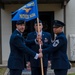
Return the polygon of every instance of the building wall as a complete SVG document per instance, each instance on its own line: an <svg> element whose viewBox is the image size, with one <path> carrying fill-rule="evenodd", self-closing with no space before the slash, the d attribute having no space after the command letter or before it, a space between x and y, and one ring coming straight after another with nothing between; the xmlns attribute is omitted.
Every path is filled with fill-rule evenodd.
<svg viewBox="0 0 75 75"><path fill-rule="evenodd" d="M2 9L1 11L2 15L2 59L3 61L8 59L9 54L10 50L9 45L9 38L12 32L12 28L11 17L11 12L13 12L22 6L24 5L16 4L17 5L12 4L10 5L5 5L5 10ZM59 20L64 21L63 12L63 7L62 9L60 4L40 4L38 5L39 11L54 11L54 17L55 15L54 19L58 19ZM73 9L74 7L74 2L75 0L70 0L70 1L67 6L66 8L67 10L67 15L66 13L67 17L66 20L67 18L67 24L66 31L67 35L71 33L74 33L75 31L74 30L75 28L73 27L74 25L75 20L74 22L75 17L74 19L74 17L75 9ZM10 6L11 9L9 9Z"/></svg>
<svg viewBox="0 0 75 75"><path fill-rule="evenodd" d="M3 10L2 8L1 11L1 25L2 29L1 27L2 31L2 34L1 32L2 36L1 34L2 40L2 60L6 61L9 55L9 48L10 50L9 45L9 38L12 30L11 25L11 17L9 12L8 14L8 12Z"/></svg>
<svg viewBox="0 0 75 75"><path fill-rule="evenodd" d="M1 34L1 7L0 9L0 64L2 64L2 45Z"/></svg>
<svg viewBox="0 0 75 75"><path fill-rule="evenodd" d="M66 34L68 41L68 54L69 60L74 61L75 61L75 39L74 41L75 36L74 38L75 34L75 7L74 9L75 5L74 2L75 4L75 0L69 0L71 1L67 4L66 9L66 27L67 25L66 30ZM73 42L72 39L70 40L69 36L70 34L74 34L74 36L71 37L72 38L73 37ZM72 45L71 42L71 40L72 41Z"/></svg>
<svg viewBox="0 0 75 75"><path fill-rule="evenodd" d="M67 38L69 34L75 34L75 7L74 9L75 5L74 2L75 4L75 0L69 0L71 1L67 4L66 9L66 21L67 29L66 27Z"/></svg>

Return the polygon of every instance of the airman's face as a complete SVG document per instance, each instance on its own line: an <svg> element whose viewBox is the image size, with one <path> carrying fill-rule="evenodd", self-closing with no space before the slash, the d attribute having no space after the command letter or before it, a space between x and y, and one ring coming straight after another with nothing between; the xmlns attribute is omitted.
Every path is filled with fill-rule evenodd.
<svg viewBox="0 0 75 75"><path fill-rule="evenodd" d="M64 27L53 27L53 32L56 34L60 33L61 31L62 33L62 28Z"/></svg>
<svg viewBox="0 0 75 75"><path fill-rule="evenodd" d="M22 25L16 25L17 29L22 33L24 32L25 28L25 24L20 24Z"/></svg>
<svg viewBox="0 0 75 75"><path fill-rule="evenodd" d="M42 23L39 23L39 31L42 31L43 26ZM38 25L36 24L34 25L35 31L39 32L38 31Z"/></svg>

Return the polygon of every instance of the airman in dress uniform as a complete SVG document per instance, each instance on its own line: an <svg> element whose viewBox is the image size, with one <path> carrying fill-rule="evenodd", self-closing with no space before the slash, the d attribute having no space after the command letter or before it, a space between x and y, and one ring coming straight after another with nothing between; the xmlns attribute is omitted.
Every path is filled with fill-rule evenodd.
<svg viewBox="0 0 75 75"><path fill-rule="evenodd" d="M25 43L29 42L27 43L29 44L30 43L34 44L36 42L32 40L30 41L28 41L23 38L22 33L23 33L25 29L25 25L23 20L20 20L16 22L16 29L12 34L10 38L10 53L8 61L8 67L10 71L10 75L21 75L22 71L24 68L24 55L27 54L31 55L33 58L33 59L37 59L40 55L41 54L35 54L37 53L31 50L31 49L27 47Z"/></svg>
<svg viewBox="0 0 75 75"><path fill-rule="evenodd" d="M47 47L51 42L51 34L47 32L45 32L42 30L43 26L42 22L43 21L39 20L39 32L40 30L39 34L41 37L41 39L43 43L42 47L43 49ZM28 62L30 62L31 66L31 75L42 75L41 72L41 66L40 59L36 60L29 56L28 59L29 59ZM36 39L38 34L38 27L37 22L35 19L34 26L35 31L28 34L27 39L30 40ZM47 72L48 60L50 61L50 56L51 55L47 54L43 56L43 63L44 75L46 75ZM40 48L38 43L37 42L34 44L28 46L34 51L38 53L39 53L39 48Z"/></svg>
<svg viewBox="0 0 75 75"><path fill-rule="evenodd" d="M53 24L54 22L53 26L53 30L54 34L56 34L57 35L55 40L51 45L50 44L48 48L42 50L43 55L47 53L52 53L51 66L52 70L53 68L54 70L55 75L67 75L68 69L70 69L70 65L67 55L67 40L65 34L63 32L63 27L66 25L64 23L58 20L54 20ZM41 52L41 49L40 50Z"/></svg>

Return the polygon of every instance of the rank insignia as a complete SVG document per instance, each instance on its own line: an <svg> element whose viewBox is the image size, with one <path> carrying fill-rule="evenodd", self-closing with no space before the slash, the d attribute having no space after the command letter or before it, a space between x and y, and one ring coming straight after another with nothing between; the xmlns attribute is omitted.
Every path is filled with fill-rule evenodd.
<svg viewBox="0 0 75 75"><path fill-rule="evenodd" d="M44 42L48 42L48 40L49 39L45 38Z"/></svg>
<svg viewBox="0 0 75 75"><path fill-rule="evenodd" d="M53 42L53 47L54 47L58 46L59 42L59 40L55 40L54 44Z"/></svg>

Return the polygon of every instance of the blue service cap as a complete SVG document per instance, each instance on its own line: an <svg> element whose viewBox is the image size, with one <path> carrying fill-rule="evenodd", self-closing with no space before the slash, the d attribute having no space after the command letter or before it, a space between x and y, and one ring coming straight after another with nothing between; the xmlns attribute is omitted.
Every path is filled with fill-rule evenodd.
<svg viewBox="0 0 75 75"><path fill-rule="evenodd" d="M53 27L61 27L65 26L65 23L62 22L58 20L54 20L53 25Z"/></svg>
<svg viewBox="0 0 75 75"><path fill-rule="evenodd" d="M34 24L37 24L37 20L35 20ZM42 23L41 19L40 21L39 19L39 23Z"/></svg>
<svg viewBox="0 0 75 75"><path fill-rule="evenodd" d="M24 24L26 22L23 20L19 20L15 23L19 25L21 24Z"/></svg>

